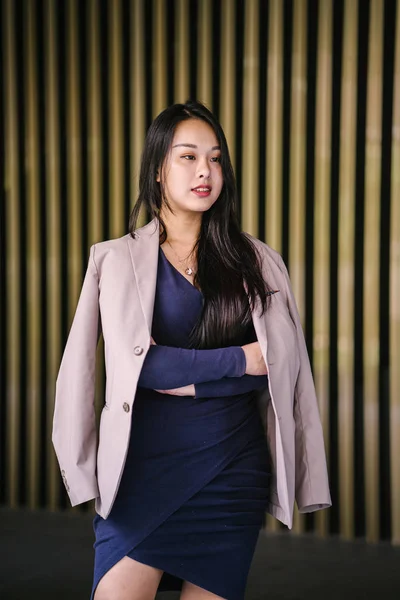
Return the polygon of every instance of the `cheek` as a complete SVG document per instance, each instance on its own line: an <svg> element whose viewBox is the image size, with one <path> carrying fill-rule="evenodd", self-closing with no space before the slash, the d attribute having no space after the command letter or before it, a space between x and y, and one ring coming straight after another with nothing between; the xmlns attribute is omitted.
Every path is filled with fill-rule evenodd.
<svg viewBox="0 0 400 600"><path fill-rule="evenodd" d="M223 178L222 173L223 172L219 171L213 174L213 184L218 193L218 195L221 193L223 185Z"/></svg>
<svg viewBox="0 0 400 600"><path fill-rule="evenodd" d="M169 172L165 182L166 184L167 189L171 190L175 190L179 188L182 181L184 177L184 171L181 169L174 167L172 167Z"/></svg>
<svg viewBox="0 0 400 600"><path fill-rule="evenodd" d="M192 165L188 164L181 164L177 163L172 165L169 173L169 177L171 181L171 186L172 184L176 185L188 178L193 177L193 169Z"/></svg>

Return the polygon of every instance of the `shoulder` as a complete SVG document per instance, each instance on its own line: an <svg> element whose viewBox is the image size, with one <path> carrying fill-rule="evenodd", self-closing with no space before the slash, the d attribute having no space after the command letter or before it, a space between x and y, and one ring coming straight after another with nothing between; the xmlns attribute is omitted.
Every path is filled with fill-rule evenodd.
<svg viewBox="0 0 400 600"><path fill-rule="evenodd" d="M130 234L127 234L118 238L102 240L95 243L90 247L90 251L95 259L103 257L106 254L111 250L118 251L123 251L126 247L126 242Z"/></svg>
<svg viewBox="0 0 400 600"><path fill-rule="evenodd" d="M287 267L280 253L275 250L267 244L247 233L244 235L246 235L254 245L258 251L262 262L262 269L267 281L275 283L277 287L282 293L282 295L287 303L292 305L292 311L296 305L292 289L290 278Z"/></svg>
<svg viewBox="0 0 400 600"><path fill-rule="evenodd" d="M126 241L130 234L126 234L126 235L116 238L99 241L93 244L91 248L93 248L95 253L99 253L100 254L106 252L111 249L117 249L122 248L126 245Z"/></svg>
<svg viewBox="0 0 400 600"><path fill-rule="evenodd" d="M158 230L154 227L155 223L155 219L145 225L135 230L133 236L129 233L117 238L109 239L97 242L91 247L95 253L99 254L106 253L110 250L124 250L125 252L127 245L127 241L134 241L139 238L144 236L148 236Z"/></svg>
<svg viewBox="0 0 400 600"><path fill-rule="evenodd" d="M114 264L113 260L109 261L109 259L123 260L129 258L129 247L130 243L134 243L140 238L147 240L155 233L154 220L135 230L133 236L129 233L119 237L105 240L94 243L90 248L90 255L97 269L102 267L106 264Z"/></svg>
<svg viewBox="0 0 400 600"><path fill-rule="evenodd" d="M278 270L283 274L285 274L286 268L282 257L279 252L278 252L266 243L246 232L242 233L251 241L258 252L264 264L274 271Z"/></svg>
<svg viewBox="0 0 400 600"><path fill-rule="evenodd" d="M120 261L128 258L128 245L127 241L131 234L127 234L118 238L102 240L91 245L89 253L89 261L96 270L99 275L106 266L114 264L115 260Z"/></svg>

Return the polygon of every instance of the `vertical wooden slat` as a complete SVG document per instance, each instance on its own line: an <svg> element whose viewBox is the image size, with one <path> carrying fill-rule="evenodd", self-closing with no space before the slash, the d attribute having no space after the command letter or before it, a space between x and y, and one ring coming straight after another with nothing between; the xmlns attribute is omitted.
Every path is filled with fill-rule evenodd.
<svg viewBox="0 0 400 600"><path fill-rule="evenodd" d="M82 281L82 270L81 259L82 255L81 218L81 186L82 166L80 139L81 134L79 109L80 103L79 92L80 88L79 81L79 59L77 33L78 29L77 18L77 0L71 0L67 5L67 84L66 88L67 100L66 112L67 116L67 174L68 180L67 193L68 215L68 268L69 284L68 295L69 323L71 323L75 312Z"/></svg>
<svg viewBox="0 0 400 600"><path fill-rule="evenodd" d="M154 118L166 107L167 101L167 85L166 46L167 42L166 29L166 2L163 0L153 0L153 43L154 53L153 76L153 88L152 113Z"/></svg>
<svg viewBox="0 0 400 600"><path fill-rule="evenodd" d="M81 259L82 255L81 184L82 172L81 143L80 95L79 74L80 70L78 44L78 11L77 0L71 0L67 5L66 41L67 49L66 86L67 104L66 109L67 131L67 183L68 224L67 235L68 245L67 249L68 271L68 321L71 325L75 313L83 279ZM78 512L80 508L67 506L70 512Z"/></svg>
<svg viewBox="0 0 400 600"><path fill-rule="evenodd" d="M27 181L26 190L27 224L27 297L28 324L27 337L28 348L27 385L26 395L27 401L27 474L28 504L30 508L36 508L38 501L39 469L40 409L40 381L41 337L40 282L41 273L40 250L40 222L39 151L37 65L36 21L35 1L26 3L25 56L25 85L26 93L25 97L26 129L25 136L26 158L25 169Z"/></svg>
<svg viewBox="0 0 400 600"><path fill-rule="evenodd" d="M266 153L266 191L265 232L266 242L280 253L282 246L282 214L281 210L282 194L282 133L283 129L282 116L283 88L283 3L279 0L270 0L269 9L268 53L267 78L268 84L267 105L267 125L266 138L267 142ZM279 524L271 515L267 515L266 525L268 530L276 532L279 528Z"/></svg>
<svg viewBox="0 0 400 600"><path fill-rule="evenodd" d="M55 510L59 501L60 477L57 460L51 440L53 422L54 400L54 383L56 379L60 361L61 337L60 332L61 310L61 293L59 276L61 265L60 223L60 158L59 154L60 140L60 135L58 123L59 115L58 105L59 101L58 86L57 61L56 23L54 1L46 0L45 9L45 79L46 147L46 197L47 237L46 241L47 253L47 259L46 263L47 273L47 375L46 399L47 407L46 438L47 442L46 449L48 456L47 485L47 502L50 509Z"/></svg>
<svg viewBox="0 0 400 600"><path fill-rule="evenodd" d="M339 398L339 453L340 475L340 531L344 537L351 538L353 534L354 473L353 464L353 426L354 416L353 393L354 349L353 330L354 319L353 310L354 284L354 230L355 196L355 162L356 150L355 137L357 86L357 0L345 0L344 9L343 60L340 137L339 226L338 296L338 358L339 378L338 382Z"/></svg>
<svg viewBox="0 0 400 600"><path fill-rule="evenodd" d="M400 3L397 7L397 13L395 43L395 57L393 103L393 127L391 177L391 211L390 234L390 325L391 329L390 340L390 434L391 482L391 502L392 542L400 545L400 470L399 466L400 446L400 358L400 225L400 90Z"/></svg>
<svg viewBox="0 0 400 600"><path fill-rule="evenodd" d="M101 108L100 59L100 32L99 21L98 0L90 0L87 5L87 23L90 24L87 31L87 71L88 75L87 88L88 103L87 108L88 132L88 212L89 216L88 221L88 236L90 245L101 240L103 225L102 199L103 195L102 176L102 157Z"/></svg>
<svg viewBox="0 0 400 600"><path fill-rule="evenodd" d="M131 175L133 182L133 192L132 205L135 203L138 196L139 186L139 177L140 161L145 134L146 114L145 78L144 41L144 11L143 0L136 0L133 4L131 14L131 57L132 73L130 87L130 101L132 109L132 119L130 124L131 150ZM146 218L145 211L142 211L136 227L144 226Z"/></svg>
<svg viewBox="0 0 400 600"><path fill-rule="evenodd" d="M306 118L306 94L307 90L306 71L307 0L295 0L293 7L293 39L292 62L291 109L290 160L290 172L289 191L290 195L289 228L290 243L289 248L290 272L293 289L298 303L300 315L304 324L304 309L305 303L304 284L305 262L305 194ZM296 506L294 517L293 531L299 532L303 530L304 524L304 516L299 514Z"/></svg>
<svg viewBox="0 0 400 600"><path fill-rule="evenodd" d="M109 205L110 223L110 234L112 238L120 236L125 232L124 197L124 145L123 138L124 134L122 96L122 20L121 0L116 0L108 3L109 11L110 66L109 79L109 122L110 126L109 135L110 145L109 162L110 174Z"/></svg>
<svg viewBox="0 0 400 600"><path fill-rule="evenodd" d="M266 178L266 206L265 229L267 243L280 253L282 246L282 217L281 213L282 191L282 112L283 90L283 3L279 0L270 0L269 7L268 78L267 121Z"/></svg>
<svg viewBox="0 0 400 600"><path fill-rule="evenodd" d="M91 0L86 4L87 16L86 23L90 24L86 33L87 37L87 98L88 148L88 241L90 245L102 240L103 224L103 212L102 208L103 190L103 180L102 175L103 167L103 144L101 126L102 101L100 71L101 66L100 55L100 30L98 0ZM96 360L96 371L95 375L96 381L95 402L98 417L104 401L105 372L104 367L104 343L101 339L97 349ZM90 253L88 247L86 255Z"/></svg>
<svg viewBox="0 0 400 600"><path fill-rule="evenodd" d="M328 396L329 382L329 324L330 302L329 274L330 254L330 188L331 166L331 104L332 82L332 0L325 0L319 13L317 56L316 111L315 160L315 199L314 246L314 327L313 361L314 377L322 422L326 449L329 459L329 400ZM322 535L326 535L328 530L328 511L317 511L316 518L317 531Z"/></svg>
<svg viewBox="0 0 400 600"><path fill-rule="evenodd" d="M20 456L19 441L20 397L21 392L20 377L20 354L21 350L20 341L20 250L19 246L21 233L19 220L20 204L18 127L19 120L17 99L16 58L14 27L15 21L14 4L13 0L7 0L2 4L3 10L3 25L2 42L4 50L5 118L4 124L5 130L5 145L7 149L5 156L5 176L7 244L6 270L7 336L8 343L7 366L6 442L7 464L6 495L8 507L15 508L18 503L19 461Z"/></svg>
<svg viewBox="0 0 400 600"><path fill-rule="evenodd" d="M211 0L202 0L198 5L198 62L197 85L197 99L206 104L212 111L212 23Z"/></svg>
<svg viewBox="0 0 400 600"><path fill-rule="evenodd" d="M233 0L222 0L221 5L221 56L220 60L221 66L220 70L221 74L220 85L220 119L227 141L232 162L234 162L235 152L235 107L236 109L235 97L235 17Z"/></svg>
<svg viewBox="0 0 400 600"><path fill-rule="evenodd" d="M175 26L176 28L176 34L175 45L176 49L174 57L175 63L174 99L174 102L185 102L189 95L189 3L185 0L177 0L177 13Z"/></svg>
<svg viewBox="0 0 400 600"><path fill-rule="evenodd" d="M379 351L379 270L380 238L380 204L381 156L382 73L383 7L381 0L372 0L370 7L369 49L367 95L365 166L364 282L364 341L363 352L365 397L364 398L364 438L366 497L366 537L368 541L377 541L379 537L379 496L377 492L379 485L379 401L378 391Z"/></svg>
<svg viewBox="0 0 400 600"><path fill-rule="evenodd" d="M243 97L243 120L242 181L242 226L244 231L256 236L258 232L258 181L259 155L257 142L259 127L259 18L259 0L254 0L245 4L245 29L244 52Z"/></svg>

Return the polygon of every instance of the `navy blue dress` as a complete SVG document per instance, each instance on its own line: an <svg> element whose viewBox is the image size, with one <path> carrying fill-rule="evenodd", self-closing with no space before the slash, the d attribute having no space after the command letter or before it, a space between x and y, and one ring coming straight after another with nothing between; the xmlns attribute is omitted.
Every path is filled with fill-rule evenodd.
<svg viewBox="0 0 400 600"><path fill-rule="evenodd" d="M188 349L189 334L202 310L203 296L167 259L160 247L159 253L156 294L152 327L152 335L157 344L150 347L143 365L133 406L130 441L125 466L115 501L107 520L96 514L93 521L95 536L95 562L91 600L102 576L121 559L126 556L164 571L158 591L180 590L184 579L228 600L243 600L249 570L260 530L264 522L269 489L270 467L268 448L253 391L267 385L267 376L245 376L245 357L241 346L257 339L251 322L242 339L235 340L236 346L209 350ZM155 391L176 388L195 383L196 396L176 396Z"/></svg>

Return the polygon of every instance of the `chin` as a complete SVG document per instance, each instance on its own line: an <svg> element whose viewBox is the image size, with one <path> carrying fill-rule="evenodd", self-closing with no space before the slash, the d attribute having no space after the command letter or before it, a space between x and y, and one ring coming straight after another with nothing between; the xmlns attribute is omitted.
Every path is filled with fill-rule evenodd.
<svg viewBox="0 0 400 600"><path fill-rule="evenodd" d="M182 203L176 204L174 208L176 208L185 212L202 213L207 211L215 204L216 200L210 202L210 201L205 202L205 201L200 199L196 202L186 203Z"/></svg>

